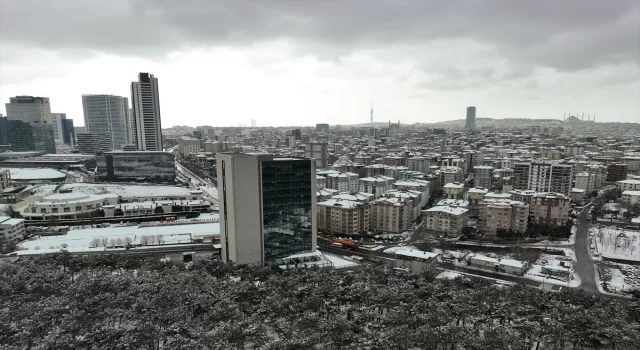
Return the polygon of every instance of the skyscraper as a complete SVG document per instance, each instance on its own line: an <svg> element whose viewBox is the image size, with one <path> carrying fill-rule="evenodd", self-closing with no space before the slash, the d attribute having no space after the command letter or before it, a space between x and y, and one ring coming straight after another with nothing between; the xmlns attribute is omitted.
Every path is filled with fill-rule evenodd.
<svg viewBox="0 0 640 350"><path fill-rule="evenodd" d="M62 141L63 133L63 122L66 118L66 113L51 113L53 129L54 137L55 140Z"/></svg>
<svg viewBox="0 0 640 350"><path fill-rule="evenodd" d="M5 104L9 125L12 150L17 151L40 150L50 153L56 153L49 97L22 96L10 97L10 102ZM15 130L11 128L15 126Z"/></svg>
<svg viewBox="0 0 640 350"><path fill-rule="evenodd" d="M217 153L217 162L221 231L222 257L225 261L232 261L238 264L246 264L261 265L278 263L278 259L296 254L315 251L317 227L316 188L315 162L309 159L295 158L274 158L268 155L232 154Z"/></svg>
<svg viewBox="0 0 640 350"><path fill-rule="evenodd" d="M75 133L74 124L72 119L64 119L63 122L63 133L62 140L64 144L67 144L73 146L76 144L76 140Z"/></svg>
<svg viewBox="0 0 640 350"><path fill-rule="evenodd" d="M0 116L0 145L8 145L10 144L9 131L9 125L7 117L4 117L1 113Z"/></svg>
<svg viewBox="0 0 640 350"><path fill-rule="evenodd" d="M131 131L128 121L128 99L125 97L110 95L83 95L82 100L84 117L84 121L87 133L99 135L109 135L110 139L110 148L118 150L124 145L129 143L130 138L129 134Z"/></svg>
<svg viewBox="0 0 640 350"><path fill-rule="evenodd" d="M158 86L158 80L152 74L146 73L139 73L138 82L131 82L131 87L134 133L134 142L139 150L144 151L162 151L161 115L160 110Z"/></svg>
<svg viewBox="0 0 640 350"><path fill-rule="evenodd" d="M469 106L471 107L467 107L466 116L466 121L465 130L471 132L475 131L476 125L476 107L474 106Z"/></svg>

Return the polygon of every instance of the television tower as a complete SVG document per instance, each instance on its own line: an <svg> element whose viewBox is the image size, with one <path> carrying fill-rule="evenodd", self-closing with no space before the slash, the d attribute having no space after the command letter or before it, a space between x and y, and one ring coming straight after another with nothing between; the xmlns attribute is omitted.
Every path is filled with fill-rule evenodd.
<svg viewBox="0 0 640 350"><path fill-rule="evenodd" d="M373 127L373 117L374 111L373 106L371 101L370 117L371 127Z"/></svg>

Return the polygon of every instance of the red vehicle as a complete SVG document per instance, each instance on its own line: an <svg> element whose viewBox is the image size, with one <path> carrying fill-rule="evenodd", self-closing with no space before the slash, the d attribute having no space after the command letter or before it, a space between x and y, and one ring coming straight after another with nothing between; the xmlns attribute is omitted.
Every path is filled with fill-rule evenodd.
<svg viewBox="0 0 640 350"><path fill-rule="evenodd" d="M355 242L351 241L342 240L338 239L335 239L331 242L333 243L337 243L341 244L346 247L354 248L358 248L359 246L359 244Z"/></svg>

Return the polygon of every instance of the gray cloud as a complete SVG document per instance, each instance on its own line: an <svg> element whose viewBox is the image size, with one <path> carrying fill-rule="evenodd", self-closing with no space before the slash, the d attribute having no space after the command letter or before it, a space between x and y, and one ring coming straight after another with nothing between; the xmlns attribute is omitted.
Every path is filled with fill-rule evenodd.
<svg viewBox="0 0 640 350"><path fill-rule="evenodd" d="M297 52L334 60L361 49L392 50L397 47L420 47L437 40L465 40L482 43L507 60L525 65L550 67L563 71L574 71L606 65L629 63L639 64L640 4L630 1L573 0L495 1L358 0L350 1L326 0L305 1L273 0L262 2L244 0L224 1L198 0L122 0L100 1L74 0L57 1L21 0L4 3L0 15L0 38L4 45L41 48L72 55L100 52L156 58L170 52L212 45L223 46L246 46L271 40L288 39L294 43ZM12 61L12 56L0 53L3 61Z"/></svg>

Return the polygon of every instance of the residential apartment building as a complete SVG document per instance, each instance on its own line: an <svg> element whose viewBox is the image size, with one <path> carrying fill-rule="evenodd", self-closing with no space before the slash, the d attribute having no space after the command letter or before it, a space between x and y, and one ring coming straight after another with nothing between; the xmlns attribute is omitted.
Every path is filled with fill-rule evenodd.
<svg viewBox="0 0 640 350"><path fill-rule="evenodd" d="M587 194L591 193L595 187L595 183L596 175L585 172L575 174L575 179L574 188L585 190Z"/></svg>
<svg viewBox="0 0 640 350"><path fill-rule="evenodd" d="M570 197L563 194L555 193L538 193L533 196L532 202L534 203L533 222L539 225L552 226L561 226L566 224L569 219L570 205Z"/></svg>
<svg viewBox="0 0 640 350"><path fill-rule="evenodd" d="M492 185L494 168L489 166L476 166L472 169L474 169L474 187L480 187L490 189L493 187Z"/></svg>
<svg viewBox="0 0 640 350"><path fill-rule="evenodd" d="M450 167L444 167L439 170L439 183L443 186L448 183L463 182L464 176L462 169L458 167L448 166Z"/></svg>
<svg viewBox="0 0 640 350"><path fill-rule="evenodd" d="M371 230L377 232L396 233L400 233L410 228L412 224L413 204L411 200L407 198L395 197L384 197L372 202L371 208Z"/></svg>
<svg viewBox="0 0 640 350"><path fill-rule="evenodd" d="M495 236L498 230L501 229L518 233L523 233L528 229L529 205L525 203L506 199L508 200L485 200L479 204L479 215L478 226L481 231L490 236Z"/></svg>
<svg viewBox="0 0 640 350"><path fill-rule="evenodd" d="M603 188L608 175L607 172L607 167L599 163L593 164L588 164L584 170L588 173L594 175L594 179L593 188L595 189L599 189Z"/></svg>
<svg viewBox="0 0 640 350"><path fill-rule="evenodd" d="M640 156L636 156L626 155L627 156L620 157L620 162L621 162L628 165L628 172L632 174L639 175L640 175Z"/></svg>
<svg viewBox="0 0 640 350"><path fill-rule="evenodd" d="M139 151L163 151L161 116L159 98L158 80L153 74L145 73L139 73L137 82L131 82L132 119L133 133L133 141Z"/></svg>
<svg viewBox="0 0 640 350"><path fill-rule="evenodd" d="M430 170L429 168L430 166L430 161L428 158L424 157L413 157L411 158L407 158L406 163L407 168L412 171L416 171L421 172L425 174L428 174Z"/></svg>
<svg viewBox="0 0 640 350"><path fill-rule="evenodd" d="M110 149L117 150L121 150L123 145L129 144L133 141L129 111L128 98L119 96L101 94L103 95L82 95L82 101L85 127L88 133L100 135L108 135L110 138Z"/></svg>
<svg viewBox="0 0 640 350"><path fill-rule="evenodd" d="M311 142L305 144L305 158L311 158L315 159L316 163L316 169L322 169L329 167L328 160L328 142Z"/></svg>
<svg viewBox="0 0 640 350"><path fill-rule="evenodd" d="M447 184L443 186L443 191L446 198L451 199L462 199L462 198L464 194L464 184L456 182L457 183L447 183Z"/></svg>
<svg viewBox="0 0 640 350"><path fill-rule="evenodd" d="M358 192L360 186L359 183L359 178L358 174L349 172L343 172L341 173L332 173L326 174L326 187L331 189L335 189L341 192Z"/></svg>
<svg viewBox="0 0 640 350"><path fill-rule="evenodd" d="M370 227L370 205L355 201L339 199L340 198L332 198L326 201L317 203L317 229L325 233L333 235L345 235L360 234L369 231Z"/></svg>
<svg viewBox="0 0 640 350"><path fill-rule="evenodd" d="M426 233L431 235L440 236L459 236L463 228L467 226L469 211L464 208L453 206L437 206L423 211L422 212L425 218Z"/></svg>
<svg viewBox="0 0 640 350"><path fill-rule="evenodd" d="M479 204L483 201L489 190L485 188L470 188L467 193L467 198L469 202L469 217L477 217L479 214Z"/></svg>
<svg viewBox="0 0 640 350"><path fill-rule="evenodd" d="M316 248L317 218L316 191L316 163L309 159L295 158L275 158L269 155L231 154L216 154L217 161L222 259L239 264L263 265L268 264L278 264L282 258L297 254L314 252Z"/></svg>
<svg viewBox="0 0 640 350"><path fill-rule="evenodd" d="M5 216L0 216L0 238L5 242L17 242L25 236L25 230L24 219L18 218L13 218Z"/></svg>
<svg viewBox="0 0 640 350"><path fill-rule="evenodd" d="M572 189L573 171L573 165L569 164L558 164L547 162L534 162L530 163L518 163L514 164L514 172L515 176L514 189L523 190L532 190L538 192L550 192L561 193L569 195Z"/></svg>
<svg viewBox="0 0 640 350"><path fill-rule="evenodd" d="M635 190L637 191L626 191L622 192L621 201L622 204L629 206L637 204L640 200L640 190Z"/></svg>
<svg viewBox="0 0 640 350"><path fill-rule="evenodd" d="M611 183L616 182L627 179L629 168L629 164L619 163L614 163L607 165L607 177L606 181Z"/></svg>
<svg viewBox="0 0 640 350"><path fill-rule="evenodd" d="M45 97L23 96L10 97L10 102L5 104L7 115L7 123L9 127L9 137L11 144L11 150L15 152L22 151L43 151L47 153L56 153L54 134L54 128L51 116L51 108L49 98Z"/></svg>
<svg viewBox="0 0 640 350"><path fill-rule="evenodd" d="M616 184L619 190L623 192L626 191L633 191L640 190L640 180L620 180L622 181L617 181Z"/></svg>
<svg viewBox="0 0 640 350"><path fill-rule="evenodd" d="M382 163L383 165L392 166L406 166L407 162L407 158L406 157L396 156L386 156L382 158Z"/></svg>
<svg viewBox="0 0 640 350"><path fill-rule="evenodd" d="M392 184L396 181L394 178L383 176L377 176L375 177L368 177L359 179L359 192L366 193L370 193L374 195L377 199L384 194L384 193L392 188Z"/></svg>

